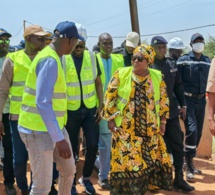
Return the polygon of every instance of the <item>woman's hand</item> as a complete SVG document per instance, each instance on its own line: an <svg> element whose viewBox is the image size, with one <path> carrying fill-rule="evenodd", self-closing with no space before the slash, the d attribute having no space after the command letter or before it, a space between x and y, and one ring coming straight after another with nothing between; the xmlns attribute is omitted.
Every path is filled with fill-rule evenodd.
<svg viewBox="0 0 215 195"><path fill-rule="evenodd" d="M160 134L163 135L165 134L166 126L166 124L165 123L161 123L160 126Z"/></svg>

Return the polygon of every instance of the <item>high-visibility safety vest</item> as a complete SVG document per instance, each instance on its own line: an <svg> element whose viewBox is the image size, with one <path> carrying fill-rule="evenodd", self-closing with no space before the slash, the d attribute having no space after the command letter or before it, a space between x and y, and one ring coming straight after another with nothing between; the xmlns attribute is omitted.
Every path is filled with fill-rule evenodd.
<svg viewBox="0 0 215 195"><path fill-rule="evenodd" d="M112 75L113 75L115 71L119 68L123 67L124 66L124 62L123 55L121 54L111 54L112 64L111 76ZM101 73L101 79L103 87L103 91L104 91L105 83L105 71L103 63L101 58L101 54L99 53L98 52L97 57L101 71L102 75Z"/></svg>
<svg viewBox="0 0 215 195"><path fill-rule="evenodd" d="M120 115L115 118L115 122L117 127L121 126L122 120L122 113L124 109L130 98L132 83L132 71L133 67L127 67L119 69L119 75L120 85L118 89L118 93L117 106L121 113L120 114ZM160 110L160 84L162 79L162 75L160 71L153 69L148 68L151 77L154 90L154 98L155 106L157 121L158 126L160 126L160 118L159 114Z"/></svg>
<svg viewBox="0 0 215 195"><path fill-rule="evenodd" d="M51 57L55 59L57 63L58 69L58 74L57 79L55 83L54 88L52 99L52 106L55 113L56 118L58 122L60 129L64 129L63 128L66 123L67 119L67 103L66 90L67 90L65 78L61 62L59 57L55 51L53 50L48 46L37 55L33 61L28 74L23 95L23 97L18 124L28 129L30 129L34 131L42 131L47 132L47 129L43 121L41 116L38 111L36 104L36 84L37 78L36 73L36 69L39 62L42 59L49 57Z"/></svg>
<svg viewBox="0 0 215 195"><path fill-rule="evenodd" d="M22 97L24 89L25 83L30 66L32 62L30 58L25 54L24 50L22 50L12 53L7 54L7 58L10 58L14 65L13 70L13 79L12 84L10 88L9 94L10 102L10 113L13 114L19 114L22 100Z"/></svg>
<svg viewBox="0 0 215 195"><path fill-rule="evenodd" d="M66 74L67 92L68 104L67 102L68 108L66 109L74 111L80 108L81 102L81 92L80 83L81 82L82 90L82 96L84 104L87 108L93 108L96 106L97 102L97 94L95 84L95 80L97 76L97 71L95 55L86 50L85 50L83 54L83 58L80 76L81 81L80 82L78 77L75 65L71 55L65 55L65 62L63 59L63 63L65 63L64 68L66 67L65 74Z"/></svg>

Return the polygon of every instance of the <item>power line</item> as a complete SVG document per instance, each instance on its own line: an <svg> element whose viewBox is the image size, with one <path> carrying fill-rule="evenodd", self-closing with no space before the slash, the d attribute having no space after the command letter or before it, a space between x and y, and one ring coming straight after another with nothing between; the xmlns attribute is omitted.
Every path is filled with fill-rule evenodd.
<svg viewBox="0 0 215 195"><path fill-rule="evenodd" d="M159 33L153 34L140 35L142 36L140 37L152 36L166 34L170 34L180 32L188 31L202 28L210 27L215 26L215 24L208 24L210 25L206 25L197 27L190 28L179 30L172 31Z"/></svg>
<svg viewBox="0 0 215 195"><path fill-rule="evenodd" d="M41 26L42 28L50 31L53 31L53 29L51 29ZM33 23L25 20L25 22L30 23L28 24L35 25Z"/></svg>
<svg viewBox="0 0 215 195"><path fill-rule="evenodd" d="M161 13L161 12L169 10L180 6L191 2L192 1L194 0L190 0L190 1L187 2L187 1L174 5L164 9L162 9L158 11L148 14L142 16L138 16L141 18L144 17L144 18L148 16L155 15L153 14Z"/></svg>
<svg viewBox="0 0 215 195"><path fill-rule="evenodd" d="M23 25L22 25L18 32L13 36L11 37L13 38L17 36L21 31L23 27Z"/></svg>
<svg viewBox="0 0 215 195"><path fill-rule="evenodd" d="M190 28L184 29L172 31L157 33L148 34L144 35L139 35L142 37L153 36L166 34L170 34L180 32L188 31L198 29L209 27L215 26L215 24L210 24L208 25L201 26ZM125 38L125 36L113 36L113 38ZM92 38L96 38L99 36L87 36Z"/></svg>
<svg viewBox="0 0 215 195"><path fill-rule="evenodd" d="M87 23L84 25L88 26L103 22L108 20L122 16L128 12L129 10L130 9L126 9L126 10L121 12L105 18L101 19L97 21L93 22L87 24ZM162 3L167 0L163 0L159 2L151 2L143 3L143 4L138 6L139 10L141 7L141 9L150 7L155 5L156 3L156 5L160 3Z"/></svg>
<svg viewBox="0 0 215 195"><path fill-rule="evenodd" d="M194 0L189 0L187 3L187 1L177 4L161 10L148 14L141 16L139 16L139 19L143 18L141 17L146 17L151 15L155 15L156 14L167 10L172 9L176 7L178 7L185 4L189 3ZM127 19L125 22L123 22L111 25L112 26L107 26L107 28L109 28L121 25L122 24L127 23ZM97 29L96 29L91 32L94 32L100 30L101 28ZM165 1L167 0L163 0L163 1L159 2L158 1L156 5ZM152 4L147 7L149 7L155 4ZM102 21L104 20L100 20L99 22L98 20L98 23ZM142 6L141 6L142 7L141 9L146 7ZM92 23L95 24L97 24L97 22ZM114 17L112 16L107 19Z"/></svg>

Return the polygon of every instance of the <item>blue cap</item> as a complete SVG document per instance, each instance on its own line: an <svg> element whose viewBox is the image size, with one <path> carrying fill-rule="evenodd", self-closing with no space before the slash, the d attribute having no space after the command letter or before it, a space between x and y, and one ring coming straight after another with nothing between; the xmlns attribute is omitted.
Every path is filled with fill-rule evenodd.
<svg viewBox="0 0 215 195"><path fill-rule="evenodd" d="M78 31L76 26L75 23L67 21L63 22L62 22L57 25L54 31L54 37L63 38L77 38L82 41L84 41L84 38L78 34Z"/></svg>
<svg viewBox="0 0 215 195"><path fill-rule="evenodd" d="M191 38L191 42L195 41L197 38L200 38L204 40L204 39L203 35L199 34L200 33L197 33L193 34Z"/></svg>
<svg viewBox="0 0 215 195"><path fill-rule="evenodd" d="M151 45L163 44L167 44L168 43L165 38L164 38L161 36L157 36L153 37L151 41Z"/></svg>
<svg viewBox="0 0 215 195"><path fill-rule="evenodd" d="M24 49L25 47L25 40L21 40L19 46L20 48Z"/></svg>
<svg viewBox="0 0 215 195"><path fill-rule="evenodd" d="M3 36L4 35L10 38L12 35L5 30L6 29L0 28L0 36Z"/></svg>

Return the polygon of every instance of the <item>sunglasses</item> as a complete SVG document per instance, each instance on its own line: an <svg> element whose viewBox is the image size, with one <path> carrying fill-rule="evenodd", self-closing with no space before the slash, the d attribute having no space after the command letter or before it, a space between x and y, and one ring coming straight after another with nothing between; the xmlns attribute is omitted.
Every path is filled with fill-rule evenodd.
<svg viewBox="0 0 215 195"><path fill-rule="evenodd" d="M10 42L10 40L0 40L0 44L9 44Z"/></svg>
<svg viewBox="0 0 215 195"><path fill-rule="evenodd" d="M39 36L28 36L31 37L36 37L38 41L43 42L45 42L46 38L47 37Z"/></svg>
<svg viewBox="0 0 215 195"><path fill-rule="evenodd" d="M80 48L81 49L85 48L85 45L76 45L75 49L76 47L76 49Z"/></svg>
<svg viewBox="0 0 215 195"><path fill-rule="evenodd" d="M130 59L133 61L135 61L137 58L138 62L143 62L144 58L143 56L134 56Z"/></svg>

